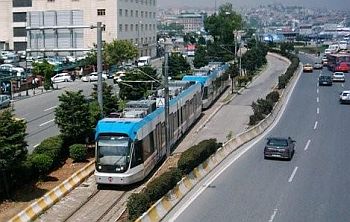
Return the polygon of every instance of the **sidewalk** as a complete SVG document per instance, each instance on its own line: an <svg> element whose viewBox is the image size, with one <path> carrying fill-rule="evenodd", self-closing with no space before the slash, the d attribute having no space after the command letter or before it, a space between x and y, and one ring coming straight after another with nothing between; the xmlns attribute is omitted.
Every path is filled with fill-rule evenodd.
<svg viewBox="0 0 350 222"><path fill-rule="evenodd" d="M65 87L61 87L57 89L56 88L54 89L45 90L43 86L41 86L35 89L31 89L24 91L13 93L12 98L13 101L17 101L32 97L37 96L43 94L49 93L63 88Z"/></svg>
<svg viewBox="0 0 350 222"><path fill-rule="evenodd" d="M228 88L218 100L210 109L203 111L204 115L185 137L173 152L173 154L180 153L203 140L211 138L217 138L218 142L223 142L227 141L228 137L233 137L243 131L248 127L249 117L253 112L251 106L251 104L259 98L263 98L271 91L278 81L278 76L285 72L289 64L275 55L269 53L268 58L268 63L266 69L256 76L250 84L240 90L238 96L236 93L229 101L227 98L231 93L231 88Z"/></svg>

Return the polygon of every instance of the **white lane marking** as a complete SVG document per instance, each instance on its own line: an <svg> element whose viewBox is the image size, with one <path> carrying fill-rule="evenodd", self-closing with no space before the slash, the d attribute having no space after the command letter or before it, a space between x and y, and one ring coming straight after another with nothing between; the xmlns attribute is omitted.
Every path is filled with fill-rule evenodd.
<svg viewBox="0 0 350 222"><path fill-rule="evenodd" d="M210 177L205 181L204 182L205 178L203 180L205 185L206 184L211 184L218 177L229 167L235 162L243 155L259 142L270 132L271 132L278 123L280 120L292 95L297 84L301 76L302 71L301 70L299 74L298 72L298 76L289 92L285 102L280 111L277 117L270 127L259 137L257 137L255 141L249 146L244 149L242 149L242 152L237 154L237 155L222 168L218 170L216 174ZM176 220L192 203L201 194L206 188L202 186L200 189L196 190L192 196L171 216L170 217L169 222L172 222ZM221 162L218 166L220 166Z"/></svg>
<svg viewBox="0 0 350 222"><path fill-rule="evenodd" d="M317 97L317 103L319 103L319 97Z"/></svg>
<svg viewBox="0 0 350 222"><path fill-rule="evenodd" d="M54 119L53 119L51 120L50 120L39 125L40 127L45 125L54 121Z"/></svg>
<svg viewBox="0 0 350 222"><path fill-rule="evenodd" d="M45 112L50 110L53 109L54 109L58 106L55 106L48 108L44 110Z"/></svg>
<svg viewBox="0 0 350 222"><path fill-rule="evenodd" d="M317 128L318 122L317 120L314 125L314 129L313 127L314 130Z"/></svg>
<svg viewBox="0 0 350 222"><path fill-rule="evenodd" d="M319 89L317 87L317 95L319 93Z"/></svg>
<svg viewBox="0 0 350 222"><path fill-rule="evenodd" d="M288 181L290 184L292 182L295 175L298 169L298 167L295 167Z"/></svg>
<svg viewBox="0 0 350 222"><path fill-rule="evenodd" d="M320 110L319 111L319 107L317 107L317 114L319 114Z"/></svg>
<svg viewBox="0 0 350 222"><path fill-rule="evenodd" d="M278 210L276 207L273 211L273 213L270 218L268 222L273 222L275 216L276 216Z"/></svg>
<svg viewBox="0 0 350 222"><path fill-rule="evenodd" d="M319 76L321 76L321 73L323 72L320 72Z"/></svg>
<svg viewBox="0 0 350 222"><path fill-rule="evenodd" d="M308 140L306 145L304 149L306 151L308 148L311 142L311 140Z"/></svg>
<svg viewBox="0 0 350 222"><path fill-rule="evenodd" d="M344 88L344 83L342 83L342 88Z"/></svg>
<svg viewBox="0 0 350 222"><path fill-rule="evenodd" d="M35 148L39 146L40 144L41 143L34 145L33 148Z"/></svg>

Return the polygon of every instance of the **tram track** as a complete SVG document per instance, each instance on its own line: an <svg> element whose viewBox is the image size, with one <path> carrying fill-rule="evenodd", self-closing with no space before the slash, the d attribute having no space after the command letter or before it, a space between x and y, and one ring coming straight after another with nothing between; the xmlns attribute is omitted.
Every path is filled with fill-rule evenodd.
<svg viewBox="0 0 350 222"><path fill-rule="evenodd" d="M66 217L63 221L67 222L84 221L98 222L99 221L108 221L106 217L116 205L132 191L110 190L95 190L92 195L91 195L76 209Z"/></svg>

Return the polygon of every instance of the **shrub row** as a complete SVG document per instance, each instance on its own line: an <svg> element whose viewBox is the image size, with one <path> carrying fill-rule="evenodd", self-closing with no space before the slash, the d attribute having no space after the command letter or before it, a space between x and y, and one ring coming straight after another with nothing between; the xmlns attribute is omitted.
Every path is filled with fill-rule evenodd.
<svg viewBox="0 0 350 222"><path fill-rule="evenodd" d="M293 76L299 65L300 60L299 59L296 55L287 52L274 49L271 49L268 51L279 54L284 57L288 58L291 62L290 66L287 69L285 73L280 76L279 75L278 84L278 88L281 89L285 88L292 76Z"/></svg>
<svg viewBox="0 0 350 222"><path fill-rule="evenodd" d="M203 162L219 148L221 144L216 142L216 139L208 139L210 140L205 140L194 146L193 146L183 153L182 154L178 162L178 168L172 168L158 177L148 184L146 188L141 192L132 194L129 198L127 203L128 215L128 219L132 221L136 220L144 212L148 210L152 204L153 204L162 197L175 187L177 183L181 180L182 176L187 174L193 170L196 167Z"/></svg>
<svg viewBox="0 0 350 222"><path fill-rule="evenodd" d="M258 99L257 102L254 102L252 103L253 115L250 116L249 125L254 125L261 121L263 119L269 114L270 114L273 108L275 103L279 100L279 94L277 91L273 91L268 94L265 99Z"/></svg>

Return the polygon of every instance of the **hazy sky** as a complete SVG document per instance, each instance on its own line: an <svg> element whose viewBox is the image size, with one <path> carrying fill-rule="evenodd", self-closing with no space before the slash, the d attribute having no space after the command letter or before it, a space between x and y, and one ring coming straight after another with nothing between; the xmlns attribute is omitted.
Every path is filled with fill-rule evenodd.
<svg viewBox="0 0 350 222"><path fill-rule="evenodd" d="M331 9L350 10L350 0L278 0L280 1L272 0L217 0L217 4L218 6L226 2L232 3L235 8L244 7L256 7L256 6L282 2L284 4L292 5L297 6L303 6L309 8L317 7L318 8L327 8ZM158 0L158 4L160 8L169 7L189 6L200 7L207 7L214 8L215 0Z"/></svg>

